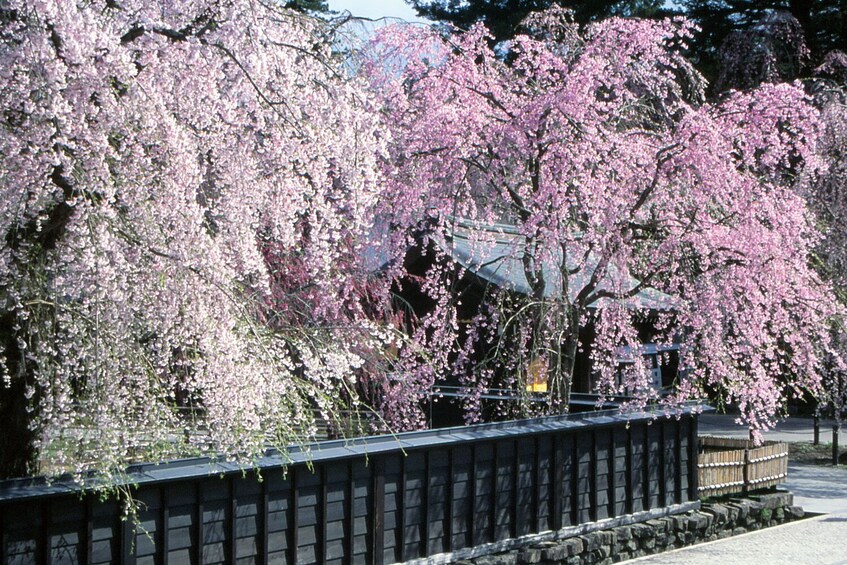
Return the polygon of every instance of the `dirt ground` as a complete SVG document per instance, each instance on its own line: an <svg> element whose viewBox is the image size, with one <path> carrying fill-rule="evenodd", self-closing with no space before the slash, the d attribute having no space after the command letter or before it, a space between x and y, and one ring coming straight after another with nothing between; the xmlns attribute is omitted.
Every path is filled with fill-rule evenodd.
<svg viewBox="0 0 847 565"><path fill-rule="evenodd" d="M789 445L789 461L808 464L827 465L832 465L832 444L822 442L818 445L814 445L810 442L791 442ZM847 464L847 451L844 446L839 445L839 464ZM839 438L843 441L847 441L846 433Z"/></svg>

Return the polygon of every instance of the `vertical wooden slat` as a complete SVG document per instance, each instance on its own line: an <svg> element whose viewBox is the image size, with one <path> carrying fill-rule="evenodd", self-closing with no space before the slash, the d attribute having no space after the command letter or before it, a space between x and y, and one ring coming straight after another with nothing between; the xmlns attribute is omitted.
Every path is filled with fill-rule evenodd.
<svg viewBox="0 0 847 565"><path fill-rule="evenodd" d="M87 494L84 499L85 509L85 521L83 539L80 544L81 551L80 558L80 563L90 564L92 560L93 539L93 498L91 494ZM0 559L0 563L5 563L4 559Z"/></svg>
<svg viewBox="0 0 847 565"><path fill-rule="evenodd" d="M535 486L531 503L532 509L530 515L535 515L536 517L532 532L539 532L547 529L542 523L541 513L542 503L542 495L541 491L542 479L542 462L541 455L542 451L540 445L542 439L546 440L547 436L536 436L533 443L535 456L534 459L535 471L534 476Z"/></svg>
<svg viewBox="0 0 847 565"><path fill-rule="evenodd" d="M598 496L598 460L597 437L598 431L596 428L591 431L591 441L590 472L591 478L589 483L590 495L590 510L589 514L592 521L598 520L599 511Z"/></svg>
<svg viewBox="0 0 847 565"><path fill-rule="evenodd" d="M675 423L676 438L675 451L675 481L674 502L678 504L682 502L682 425L682 420L676 420Z"/></svg>
<svg viewBox="0 0 847 565"><path fill-rule="evenodd" d="M628 425L626 429L626 447L625 464L626 474L625 479L626 503L625 510L627 514L632 514L634 510L633 483L632 477L633 469L632 429L632 427Z"/></svg>
<svg viewBox="0 0 847 565"><path fill-rule="evenodd" d="M375 458L373 464L373 486L372 509L373 522L372 529L372 562L376 565L384 565L384 513L385 491L385 461L383 457Z"/></svg>
<svg viewBox="0 0 847 565"><path fill-rule="evenodd" d="M327 561L327 500L328 483L327 465L325 464L320 466L320 472L319 476L321 480L318 519L318 525L315 526L317 535L315 554L318 563Z"/></svg>
<svg viewBox="0 0 847 565"><path fill-rule="evenodd" d="M7 536L5 526L6 526L4 516L0 511L0 563L4 564L8 562L7 555Z"/></svg>
<svg viewBox="0 0 847 565"><path fill-rule="evenodd" d="M423 527L421 531L422 543L424 555L414 557L425 557L428 553L429 544L430 522L432 517L429 502L429 489L431 473L431 450L428 450L423 453L424 459L424 467L423 480L421 492L421 507L423 511Z"/></svg>
<svg viewBox="0 0 847 565"><path fill-rule="evenodd" d="M643 486L642 490L643 496L643 510L648 510L652 508L650 503L651 495L651 489L650 462L653 456L650 450L649 427L648 423L643 424L644 430L642 468Z"/></svg>
<svg viewBox="0 0 847 565"><path fill-rule="evenodd" d="M571 483L571 495L572 499L571 510L571 521L569 525L575 525L579 523L579 516L580 512L579 505L579 494L578 490L579 478L579 441L574 433L571 438L572 460L570 477Z"/></svg>
<svg viewBox="0 0 847 565"><path fill-rule="evenodd" d="M512 516L511 525L511 531L512 537L517 538L520 534L520 524L522 521L522 516L519 498L519 483L520 465L519 465L521 454L520 444L518 440L514 440L513 445L512 478L511 484L512 498L512 505L511 512Z"/></svg>
<svg viewBox="0 0 847 565"><path fill-rule="evenodd" d="M228 556L229 563L235 563L237 558L236 535L236 524L237 498L235 478L231 476L229 478L229 489L230 497L229 512L227 524L227 534L225 538L225 546Z"/></svg>
<svg viewBox="0 0 847 565"><path fill-rule="evenodd" d="M295 467L290 467L289 513L288 525L290 530L289 543L289 557L290 555L289 563L296 565L298 561L298 549L299 537L298 532L299 526L298 495L298 480L299 470Z"/></svg>
<svg viewBox="0 0 847 565"><path fill-rule="evenodd" d="M445 551L452 552L455 545L453 537L454 527L453 521L454 507L454 491L453 487L455 480L455 467L454 456L455 448L449 448L447 451L447 471L445 489L446 498L443 535L446 541L442 545ZM468 478L470 483L470 475Z"/></svg>
<svg viewBox="0 0 847 565"><path fill-rule="evenodd" d="M346 519L346 529L344 535L344 564L353 565L354 540L355 534L355 488L353 458L347 462L346 505L345 513Z"/></svg>
<svg viewBox="0 0 847 565"><path fill-rule="evenodd" d="M661 508L667 505L667 483L665 457L666 445L665 446L666 428L668 420L660 418L658 421L659 427L658 453L659 459L658 463L659 483L659 498L658 503Z"/></svg>
<svg viewBox="0 0 847 565"><path fill-rule="evenodd" d="M267 477L261 482L260 491L260 507L258 510L260 523L259 524L260 528L258 534L259 537L257 551L258 549L258 562L262 565L267 565L269 561L269 490Z"/></svg>
<svg viewBox="0 0 847 565"><path fill-rule="evenodd" d="M609 476L608 483L608 517L611 518L617 516L617 481L616 477L617 467L617 435L614 428L608 428L610 440L609 444L608 455L609 464L608 467Z"/></svg>
<svg viewBox="0 0 847 565"><path fill-rule="evenodd" d="M132 519L121 520L121 539L120 546L121 563L131 565L136 562L135 547L135 525Z"/></svg>
<svg viewBox="0 0 847 565"><path fill-rule="evenodd" d="M471 444L471 451L469 477L469 489L471 516L469 523L470 536L469 543L472 546L477 544L476 512L477 490L476 486L477 480L477 444Z"/></svg>
<svg viewBox="0 0 847 565"><path fill-rule="evenodd" d="M199 481L194 481L194 495L196 503L195 509L194 532L194 539L195 545L193 548L193 562L198 565L202 564L203 542L203 506L201 485Z"/></svg>
<svg viewBox="0 0 847 565"><path fill-rule="evenodd" d="M406 466L406 454L400 456L400 469L399 496L395 495L399 501L399 503L396 511L399 534L398 538L400 561L406 561L406 521L405 517L406 511L406 483L407 479Z"/></svg>
<svg viewBox="0 0 847 565"><path fill-rule="evenodd" d="M495 440L492 445L493 445L492 481L490 495L489 493L491 513L489 540L490 542L494 542L497 538L496 533L497 527L496 523L497 495L497 483L499 452L499 443Z"/></svg>
<svg viewBox="0 0 847 565"><path fill-rule="evenodd" d="M699 495L698 459L698 415L687 415L690 421L689 428L689 465L688 470L689 474L688 481L689 490L688 495L690 501L698 500Z"/></svg>
<svg viewBox="0 0 847 565"><path fill-rule="evenodd" d="M40 563L46 564L50 563L51 552L49 535L51 514L50 511L50 500L48 499L41 502L42 527L38 539L36 550L38 552Z"/></svg>
<svg viewBox="0 0 847 565"><path fill-rule="evenodd" d="M166 563L169 549L169 533L168 528L170 511L169 513L169 507L168 486L164 485L159 489L160 509L160 527L161 531L157 533L157 537L160 543L156 544L155 553L157 555L159 563Z"/></svg>
<svg viewBox="0 0 847 565"><path fill-rule="evenodd" d="M560 530L563 526L563 506L565 474L564 471L564 448L563 444L564 438L563 434L557 433L550 436L553 446L553 459L551 471L551 483L552 491L550 512L551 514L551 530L556 531Z"/></svg>

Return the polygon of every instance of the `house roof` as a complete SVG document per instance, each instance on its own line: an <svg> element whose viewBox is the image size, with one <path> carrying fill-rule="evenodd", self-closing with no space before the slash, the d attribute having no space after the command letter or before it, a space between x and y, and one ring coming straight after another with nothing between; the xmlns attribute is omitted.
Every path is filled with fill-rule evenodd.
<svg viewBox="0 0 847 565"><path fill-rule="evenodd" d="M524 294L531 294L531 288L524 271L522 259L527 240L513 224L483 223L462 219L447 219L445 240L435 240L444 251L463 267L482 279L502 288ZM567 266L570 273L568 283L568 297L572 302L581 290L588 284L599 262L598 258L591 253L584 259L576 254L567 256ZM672 310L675 302L673 297L658 290L648 287L624 301L628 307L647 310ZM562 291L562 277L560 269L562 252L549 252L543 263L543 273L545 281L544 298L558 298ZM612 290L625 291L637 286L639 281L612 264L598 284L596 290ZM611 298L598 298L592 301L590 296L588 302L590 308L602 308L610 302Z"/></svg>

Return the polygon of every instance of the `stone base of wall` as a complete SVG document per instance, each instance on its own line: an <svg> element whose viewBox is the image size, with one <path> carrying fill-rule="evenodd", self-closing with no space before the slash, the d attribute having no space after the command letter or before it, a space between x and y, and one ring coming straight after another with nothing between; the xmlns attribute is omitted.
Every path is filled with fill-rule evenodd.
<svg viewBox="0 0 847 565"><path fill-rule="evenodd" d="M714 502L704 502L699 510L595 532L560 540L542 542L496 555L490 555L457 562L466 565L512 565L535 564L549 565L610 564L704 542L717 540L781 524L804 517L803 509L793 505L793 495L788 492L775 492L750 496L744 499L730 498Z"/></svg>

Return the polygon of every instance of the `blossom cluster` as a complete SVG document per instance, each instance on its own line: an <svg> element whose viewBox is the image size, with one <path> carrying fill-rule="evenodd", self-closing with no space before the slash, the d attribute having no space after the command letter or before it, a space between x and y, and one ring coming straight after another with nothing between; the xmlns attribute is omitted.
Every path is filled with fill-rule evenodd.
<svg viewBox="0 0 847 565"><path fill-rule="evenodd" d="M351 296L365 270L360 259L382 184L379 166L386 138L363 84L340 71L320 22L265 2L185 0L164 3L135 0L121 2L7 1L0 19L0 96L4 105L0 128L0 311L9 324L1 330L7 346L1 369L6 390L25 382L33 432L44 470L114 469L133 459L167 457L188 453L220 453L239 458L253 457L270 445L284 447L313 433L315 414L337 413L350 398L363 347L382 347L367 317L353 309Z"/></svg>

